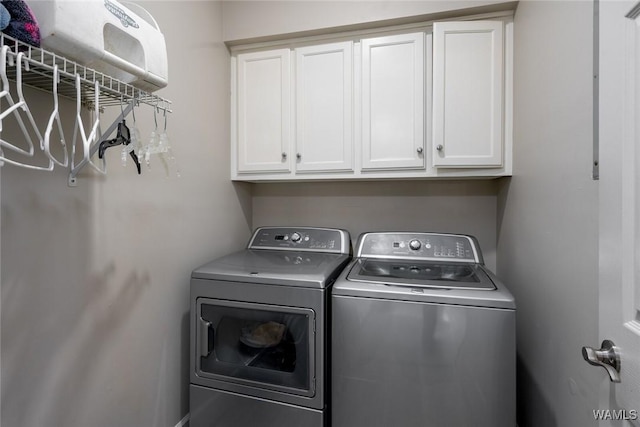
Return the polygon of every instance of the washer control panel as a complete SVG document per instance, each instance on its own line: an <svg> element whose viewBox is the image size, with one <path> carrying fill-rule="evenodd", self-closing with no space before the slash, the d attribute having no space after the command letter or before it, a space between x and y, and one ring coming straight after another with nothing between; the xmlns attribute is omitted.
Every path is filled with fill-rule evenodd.
<svg viewBox="0 0 640 427"><path fill-rule="evenodd" d="M393 233L382 232L378 233L366 233L361 236L357 246L356 256L364 258L396 258L462 262L483 263L479 247L475 238L467 235L431 233Z"/></svg>
<svg viewBox="0 0 640 427"><path fill-rule="evenodd" d="M293 228L283 227L261 227L255 231L248 245L248 249L264 249L287 250L307 251L337 253L346 254L350 254L350 237L347 231L339 229L316 228L310 227L297 227Z"/></svg>

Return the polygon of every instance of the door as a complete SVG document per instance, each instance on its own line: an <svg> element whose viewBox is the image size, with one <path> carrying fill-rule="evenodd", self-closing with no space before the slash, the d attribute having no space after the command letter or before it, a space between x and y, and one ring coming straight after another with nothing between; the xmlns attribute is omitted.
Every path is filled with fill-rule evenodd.
<svg viewBox="0 0 640 427"><path fill-rule="evenodd" d="M324 45L303 47L295 49L296 65L296 113L295 117L296 137L296 172L349 171L353 170L353 43L349 41Z"/></svg>
<svg viewBox="0 0 640 427"><path fill-rule="evenodd" d="M205 298L199 298L196 304L197 316L196 320L195 369L197 377L210 380L222 389L225 383L235 386L244 386L246 394L265 396L264 390L269 390L310 397L315 395L315 342L314 338L315 322L314 310L309 309Z"/></svg>
<svg viewBox="0 0 640 427"><path fill-rule="evenodd" d="M600 220L600 275L599 332L600 340L610 340L619 348L620 362L620 383L611 382L605 370L597 373L602 377L599 408L594 408L594 418L603 426L638 425L640 412L640 157L640 19L624 17L635 4L631 2L600 2L599 120L600 168L599 210ZM592 343L595 348L600 343Z"/></svg>
<svg viewBox="0 0 640 427"><path fill-rule="evenodd" d="M237 76L236 126L237 142L237 169L239 173L248 172L290 172L290 52L288 48L268 51L238 54L236 62Z"/></svg>
<svg viewBox="0 0 640 427"><path fill-rule="evenodd" d="M425 97L424 86L425 74L424 33L406 34L365 39L361 41L362 53L362 170L409 169L424 168L424 101Z"/></svg>
<svg viewBox="0 0 640 427"><path fill-rule="evenodd" d="M432 157L434 167L501 167L503 158L504 106L503 96L504 86L503 22L499 21L470 21L468 22L434 22L433 38L434 42L433 79L434 109Z"/></svg>

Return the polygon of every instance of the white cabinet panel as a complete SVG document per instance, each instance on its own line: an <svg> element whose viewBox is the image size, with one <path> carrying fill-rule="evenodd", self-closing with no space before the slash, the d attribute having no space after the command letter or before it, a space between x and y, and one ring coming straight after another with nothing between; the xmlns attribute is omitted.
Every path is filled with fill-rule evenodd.
<svg viewBox="0 0 640 427"><path fill-rule="evenodd" d="M362 41L362 170L386 169L424 168L424 55L424 32L363 39Z"/></svg>
<svg viewBox="0 0 640 427"><path fill-rule="evenodd" d="M502 21L471 21L467 22L434 22L433 39L434 37L433 84L434 102L433 145L432 154L434 167L497 167L503 164L503 137L504 127L503 87L504 83L503 26Z"/></svg>
<svg viewBox="0 0 640 427"><path fill-rule="evenodd" d="M345 171L353 171L353 43L349 41L323 45L302 47L295 50L296 62L296 112L295 116L296 138L296 172Z"/></svg>
<svg viewBox="0 0 640 427"><path fill-rule="evenodd" d="M355 34L351 33L262 43L232 48L232 96L231 100L232 180L260 181L486 177L507 176L512 174L513 20L506 16L496 16L492 20L436 22Z"/></svg>
<svg viewBox="0 0 640 427"><path fill-rule="evenodd" d="M270 51L239 54L237 58L237 172L286 172L290 171L290 58L290 49L279 49Z"/></svg>

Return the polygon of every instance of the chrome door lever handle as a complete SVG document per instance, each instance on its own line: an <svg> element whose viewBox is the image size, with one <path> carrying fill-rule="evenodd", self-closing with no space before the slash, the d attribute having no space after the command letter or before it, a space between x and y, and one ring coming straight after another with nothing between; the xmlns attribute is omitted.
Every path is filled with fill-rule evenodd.
<svg viewBox="0 0 640 427"><path fill-rule="evenodd" d="M583 358L591 365L604 367L609 375L611 382L617 383L621 382L620 375L621 363L619 350L611 340L604 340L601 345L601 349L597 350L590 347L583 347L582 352Z"/></svg>

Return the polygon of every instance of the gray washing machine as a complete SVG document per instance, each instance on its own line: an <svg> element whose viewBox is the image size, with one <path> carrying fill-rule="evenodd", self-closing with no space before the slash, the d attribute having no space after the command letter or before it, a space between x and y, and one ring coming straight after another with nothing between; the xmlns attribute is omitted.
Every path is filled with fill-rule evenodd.
<svg viewBox="0 0 640 427"><path fill-rule="evenodd" d="M477 241L471 236L449 234L400 232L396 233L365 233L358 239L354 259L337 280L332 291L332 427L514 427L516 423L516 375L515 302L508 290L485 266Z"/></svg>
<svg viewBox="0 0 640 427"><path fill-rule="evenodd" d="M328 423L328 347L330 287L351 258L351 244L348 232L336 229L301 227L262 227L255 231L246 249L215 260L193 271L191 285L190 392L190 427L325 427Z"/></svg>

